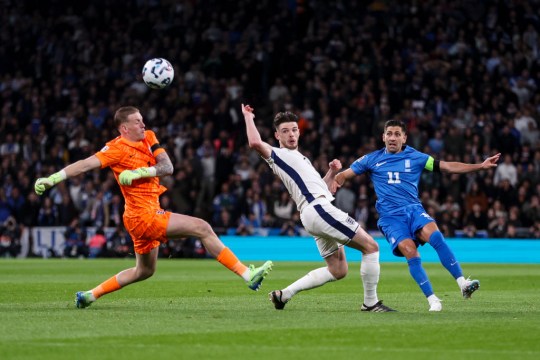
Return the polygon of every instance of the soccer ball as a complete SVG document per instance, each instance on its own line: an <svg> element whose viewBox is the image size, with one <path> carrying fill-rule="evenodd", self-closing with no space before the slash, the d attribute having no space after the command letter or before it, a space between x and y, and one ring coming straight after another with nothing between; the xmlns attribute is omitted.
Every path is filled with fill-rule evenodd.
<svg viewBox="0 0 540 360"><path fill-rule="evenodd" d="M145 84L151 88L156 89L162 89L170 85L174 77L174 70L172 66L168 60L161 58L154 58L147 61L144 66L142 72L142 77Z"/></svg>

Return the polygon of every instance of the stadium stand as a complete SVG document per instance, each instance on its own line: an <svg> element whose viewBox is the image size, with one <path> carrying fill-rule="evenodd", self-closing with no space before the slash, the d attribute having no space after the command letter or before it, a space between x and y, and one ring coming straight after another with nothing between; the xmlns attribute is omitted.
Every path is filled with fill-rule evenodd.
<svg viewBox="0 0 540 360"><path fill-rule="evenodd" d="M96 171L60 184L40 198L33 193L33 180L98 151L115 134L111 114L122 105L139 106L148 127L154 130L174 162L175 175L161 180L169 188L162 201L163 208L203 217L226 234L298 234L298 216L278 198L284 189L261 160L247 148L239 104L255 104L260 132L272 143L271 117L275 111L286 109L301 116L301 147L321 173L325 173L332 158L339 158L345 166L369 151L381 147L381 125L390 117L407 122L410 145L447 161L479 162L489 154L502 152L504 160L495 171L458 176L425 173L420 191L422 200L447 237L469 237L540 238L540 76L540 1L477 1L454 0L345 2L298 0L294 1L136 0L122 2L122 6L103 0L89 2L5 0L0 15L0 256L34 256L30 229L41 226L68 226L77 217L82 227L120 227L123 207L119 190L109 171ZM343 207L371 231L377 231L373 189L365 177L357 177L339 198ZM151 90L142 83L140 72L145 60L160 56L172 61L177 76L167 90ZM188 250L175 241L163 253L201 254L195 240L187 238Z"/></svg>

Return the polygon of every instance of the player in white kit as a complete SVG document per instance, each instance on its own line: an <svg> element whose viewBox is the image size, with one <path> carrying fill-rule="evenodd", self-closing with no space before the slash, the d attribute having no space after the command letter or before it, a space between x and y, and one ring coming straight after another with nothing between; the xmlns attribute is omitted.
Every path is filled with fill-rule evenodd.
<svg viewBox="0 0 540 360"><path fill-rule="evenodd" d="M304 227L315 239L319 252L326 262L327 266L316 269L283 289L270 292L269 297L276 309L281 310L294 295L301 291L316 288L326 283L344 278L349 270L343 245L362 251L362 259L360 271L364 289L364 301L361 311L378 312L395 311L382 303L378 298L377 292L380 270L378 245L370 235L360 227L358 223L346 213L330 203L335 199L329 188L342 166L340 161L336 159L329 163L330 168L323 179L307 158L298 151L299 128L297 116L290 112L279 112L274 119L275 138L279 141L280 148L274 147L263 141L255 125L253 108L242 104L242 111L244 116L249 146L257 151L276 175L280 177L296 204Z"/></svg>

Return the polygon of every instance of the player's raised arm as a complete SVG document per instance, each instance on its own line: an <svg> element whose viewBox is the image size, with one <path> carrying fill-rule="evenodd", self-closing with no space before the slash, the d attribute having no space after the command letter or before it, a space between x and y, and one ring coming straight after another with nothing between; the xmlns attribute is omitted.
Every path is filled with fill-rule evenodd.
<svg viewBox="0 0 540 360"><path fill-rule="evenodd" d="M484 170L497 167L497 163L499 159L501 154L499 153L486 159L484 162L476 164L472 164L457 162L452 162L440 161L440 168L442 172L455 173L460 174Z"/></svg>
<svg viewBox="0 0 540 360"><path fill-rule="evenodd" d="M242 104L242 113L243 113L246 125L246 130L248 139L249 147L257 151L262 157L266 159L270 157L272 150L270 145L262 140L260 134L255 125L254 120L255 116L253 112L254 109L251 106Z"/></svg>
<svg viewBox="0 0 540 360"><path fill-rule="evenodd" d="M335 159L329 163L329 169L327 173L325 175L323 179L327 185L329 190L334 195L337 190L337 186L335 186L335 177L342 168L342 165L340 161L341 160Z"/></svg>
<svg viewBox="0 0 540 360"><path fill-rule="evenodd" d="M347 179L353 178L353 177L357 175L349 168L335 175L333 181L329 187L330 191L334 194L340 186L341 187Z"/></svg>
<svg viewBox="0 0 540 360"><path fill-rule="evenodd" d="M67 178L76 176L86 172L93 169L101 167L101 162L94 154L85 159L80 160L74 163L67 166L63 169L53 174L46 178L41 178L37 179L34 188L35 192L39 195L41 195L46 191Z"/></svg>

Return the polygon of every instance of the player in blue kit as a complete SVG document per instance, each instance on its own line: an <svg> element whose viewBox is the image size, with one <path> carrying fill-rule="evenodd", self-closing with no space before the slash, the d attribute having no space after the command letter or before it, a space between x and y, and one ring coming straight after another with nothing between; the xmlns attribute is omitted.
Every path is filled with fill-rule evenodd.
<svg viewBox="0 0 540 360"><path fill-rule="evenodd" d="M380 272L378 244L357 222L346 213L331 204L334 198L330 190L335 176L341 168L341 162L335 158L329 165L329 170L323 178L306 157L298 151L298 142L300 135L297 116L290 112L278 112L273 123L275 131L274 135L280 146L275 148L262 140L254 122L253 107L241 104L246 126L246 131L250 148L256 150L274 172L283 182L297 206L303 226L314 238L320 254L326 262L326 266L313 270L285 288L269 292L269 298L277 310L282 310L292 297L301 291L312 289L345 277L348 271L344 245L358 250L362 252L360 271L364 289L364 303L359 310L369 312L387 312L396 311L384 305L378 298L377 289Z"/></svg>
<svg viewBox="0 0 540 360"><path fill-rule="evenodd" d="M405 144L407 137L405 124L398 120L390 120L385 123L383 138L385 148L366 155L354 161L350 168L336 175L331 190L334 191L348 179L367 172L373 182L377 198L376 209L379 214L378 226L392 248L393 254L397 256L404 256L407 260L410 273L427 298L431 311L442 311L441 300L435 295L431 284L421 262L418 246L428 243L435 249L443 266L449 271L456 280L464 298L468 299L480 287L480 281L465 279L461 267L437 226L434 219L424 209L418 197L418 184L423 171L455 173L467 173L496 167L500 154L493 155L480 164L440 161Z"/></svg>

